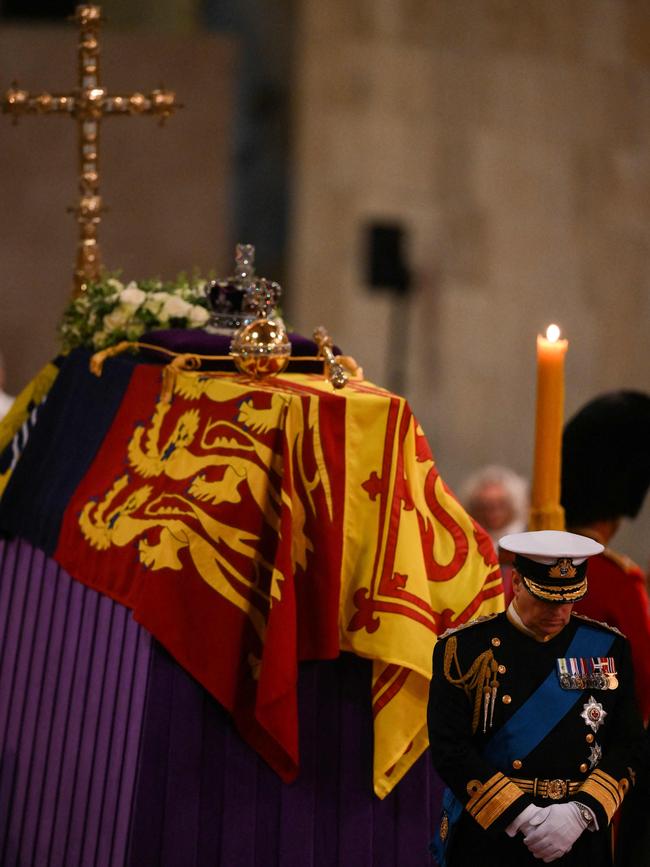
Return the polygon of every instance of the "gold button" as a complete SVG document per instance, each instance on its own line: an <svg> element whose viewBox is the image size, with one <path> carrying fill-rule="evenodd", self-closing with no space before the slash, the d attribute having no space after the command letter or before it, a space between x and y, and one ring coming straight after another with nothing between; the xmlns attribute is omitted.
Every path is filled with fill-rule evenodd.
<svg viewBox="0 0 650 867"><path fill-rule="evenodd" d="M500 646L501 642L499 638L497 637L492 637L491 642L492 646L496 647Z"/></svg>
<svg viewBox="0 0 650 867"><path fill-rule="evenodd" d="M498 666L498 673L502 674L506 673L507 670L505 665L502 664Z"/></svg>
<svg viewBox="0 0 650 867"><path fill-rule="evenodd" d="M467 792L470 796L474 795L481 789L482 785L480 781L475 779L468 782L466 788Z"/></svg>
<svg viewBox="0 0 650 867"><path fill-rule="evenodd" d="M586 742L591 744L594 740L594 735L590 733L586 735Z"/></svg>
<svg viewBox="0 0 650 867"><path fill-rule="evenodd" d="M588 769L588 765L586 763L582 763L580 766L579 770L583 773L586 773Z"/></svg>
<svg viewBox="0 0 650 867"><path fill-rule="evenodd" d="M505 704L510 704L512 700L511 696L507 694L504 694L502 698L502 702Z"/></svg>
<svg viewBox="0 0 650 867"><path fill-rule="evenodd" d="M630 786L630 784L626 777L624 778L619 781L619 788L624 795L628 790Z"/></svg>
<svg viewBox="0 0 650 867"><path fill-rule="evenodd" d="M517 770L521 769L522 765L522 761L517 759L512 762L512 767Z"/></svg>

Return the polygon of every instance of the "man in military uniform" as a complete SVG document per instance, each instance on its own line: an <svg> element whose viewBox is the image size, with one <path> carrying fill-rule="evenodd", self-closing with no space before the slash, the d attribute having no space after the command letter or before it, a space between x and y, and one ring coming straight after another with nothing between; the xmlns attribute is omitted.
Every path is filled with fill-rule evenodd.
<svg viewBox="0 0 650 867"><path fill-rule="evenodd" d="M499 544L514 554L513 600L506 612L484 618L442 635L435 648L428 714L430 747L434 765L447 785L435 851L439 863L448 867L534 865L541 862L594 867L611 864L610 822L634 780L644 731L636 704L629 643L617 630L572 614L573 604L587 592L587 558L602 551L600 543L579 535L554 530L506 535Z"/></svg>

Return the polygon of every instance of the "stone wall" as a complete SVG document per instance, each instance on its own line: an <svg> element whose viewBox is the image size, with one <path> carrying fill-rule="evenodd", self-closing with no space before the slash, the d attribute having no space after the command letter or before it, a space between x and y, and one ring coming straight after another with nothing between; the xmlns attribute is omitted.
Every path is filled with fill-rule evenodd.
<svg viewBox="0 0 650 867"><path fill-rule="evenodd" d="M428 435L444 478L455 489L465 474L487 462L503 462L528 476L532 468L535 398L535 336L556 321L570 342L566 363L566 416L601 391L622 387L650 389L647 343L650 332L650 6L629 0L362 0L301 3L294 105L295 166L292 261L287 307L292 326L305 333L322 321L345 350L355 355L375 382L391 386L399 367L396 356L406 355L403 389ZM364 237L367 223L384 219L401 222L409 233L408 256L416 281L409 304L367 289ZM639 522L615 541L646 564L650 506Z"/></svg>

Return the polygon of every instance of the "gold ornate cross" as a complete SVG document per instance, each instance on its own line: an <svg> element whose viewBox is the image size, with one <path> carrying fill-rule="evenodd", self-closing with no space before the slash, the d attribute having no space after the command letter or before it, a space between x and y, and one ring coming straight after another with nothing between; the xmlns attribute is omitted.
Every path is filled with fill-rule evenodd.
<svg viewBox="0 0 650 867"><path fill-rule="evenodd" d="M161 89L151 91L148 95L138 92L125 95L109 95L107 89L100 84L99 65L99 31L102 19L100 6L84 4L77 6L72 20L79 22L80 32L78 49L79 67L79 85L70 95L45 92L32 94L14 84L6 93L2 106L3 112L12 115L15 123L24 114L66 114L77 121L79 133L79 183L80 195L78 205L69 209L75 214L80 231L74 275L75 293L84 292L89 282L99 279L101 258L97 235L102 211L102 202L99 193L99 142L100 122L106 115L156 115L162 124L178 106L173 92Z"/></svg>

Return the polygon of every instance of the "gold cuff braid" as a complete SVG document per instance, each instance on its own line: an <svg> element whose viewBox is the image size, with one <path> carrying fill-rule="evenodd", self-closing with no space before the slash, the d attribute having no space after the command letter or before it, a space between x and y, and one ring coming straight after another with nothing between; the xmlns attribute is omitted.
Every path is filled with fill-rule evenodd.
<svg viewBox="0 0 650 867"><path fill-rule="evenodd" d="M500 772L489 779L469 800L466 805L467 810L483 829L487 829L511 804L524 795L523 791Z"/></svg>
<svg viewBox="0 0 650 867"><path fill-rule="evenodd" d="M592 796L599 802L605 811L609 823L621 804L629 785L628 781L624 779L619 782L602 770L596 769L585 781L579 790Z"/></svg>

